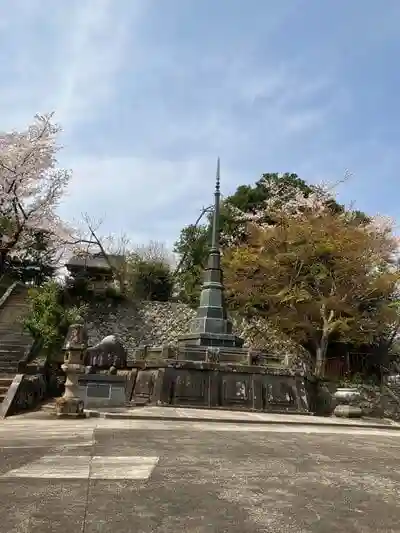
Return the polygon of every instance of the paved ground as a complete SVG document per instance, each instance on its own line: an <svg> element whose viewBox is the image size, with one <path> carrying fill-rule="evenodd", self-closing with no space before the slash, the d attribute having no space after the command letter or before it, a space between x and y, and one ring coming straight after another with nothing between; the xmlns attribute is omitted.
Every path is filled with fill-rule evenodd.
<svg viewBox="0 0 400 533"><path fill-rule="evenodd" d="M141 420L145 419L160 420L210 421L222 422L266 424L272 425L277 424L303 425L343 426L372 427L377 428L389 426L400 431L400 424L387 419L370 418L354 419L306 415L284 414L235 410L195 408L148 406L141 407L124 407L88 409L87 413L108 418L130 419ZM25 415L25 418L48 419L54 418L55 414L54 399L38 410Z"/></svg>
<svg viewBox="0 0 400 533"><path fill-rule="evenodd" d="M400 425L388 420L384 420L376 418L372 419L352 419L332 417L325 417L308 415L284 414L285 415L263 412L240 411L217 409L187 408L175 407L171 407L145 406L147 407L121 408L110 408L96 409L100 413L112 416L119 415L120 417L135 418L145 418L197 420L225 420L252 423L280 424L284 422L289 424L328 425L371 426L385 426L389 425L400 428Z"/></svg>
<svg viewBox="0 0 400 533"><path fill-rule="evenodd" d="M92 533L96 532L123 533L187 533L333 532L400 532L400 508L398 504L400 493L400 432L366 429L278 426L247 426L243 424L88 419L75 422L38 420L28 417L17 417L0 423L0 533Z"/></svg>

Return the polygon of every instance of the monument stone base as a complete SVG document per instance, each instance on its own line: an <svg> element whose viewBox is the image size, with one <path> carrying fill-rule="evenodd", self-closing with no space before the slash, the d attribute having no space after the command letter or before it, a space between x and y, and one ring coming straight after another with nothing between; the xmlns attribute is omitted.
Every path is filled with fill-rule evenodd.
<svg viewBox="0 0 400 533"><path fill-rule="evenodd" d="M123 375L97 374L86 374L79 377L79 394L85 408L108 407L118 407L126 405L131 392L129 385L130 381L129 376L132 373L126 373Z"/></svg>
<svg viewBox="0 0 400 533"><path fill-rule="evenodd" d="M351 405L340 404L335 407L333 414L337 417L344 418L361 418L363 414L362 410L359 406Z"/></svg>
<svg viewBox="0 0 400 533"><path fill-rule="evenodd" d="M219 363L190 361L172 361L163 363L136 363L137 375L131 399L137 404L152 404L166 406L251 410L278 413L309 414L309 408L304 377L286 368L272 368L250 365L236 365Z"/></svg>
<svg viewBox="0 0 400 533"><path fill-rule="evenodd" d="M84 412L84 405L83 401L79 398L68 398L62 397L56 399L56 414L58 418L81 418L86 416Z"/></svg>

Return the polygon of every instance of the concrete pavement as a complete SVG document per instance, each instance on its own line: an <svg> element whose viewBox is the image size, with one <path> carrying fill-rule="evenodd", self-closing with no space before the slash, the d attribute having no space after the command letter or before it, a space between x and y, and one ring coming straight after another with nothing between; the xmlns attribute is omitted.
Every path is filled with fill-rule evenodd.
<svg viewBox="0 0 400 533"><path fill-rule="evenodd" d="M277 425L253 425L180 421L89 419L75 421L43 420L23 416L5 420L0 427L0 533L81 533L108 532L175 533L179 531L192 533L317 532L400 532L400 510L398 503L400 492L400 433L384 429Z"/></svg>
<svg viewBox="0 0 400 533"><path fill-rule="evenodd" d="M400 430L400 424L387 419L356 419L338 418L333 416L329 417L314 416L307 414L293 414L287 413L283 414L262 412L239 411L216 409L149 406L145 407L136 407L108 408L86 411L90 414L106 418L139 420L141 419L173 421L184 420L188 422L200 421L213 422L259 424L312 425L354 427L364 428L368 427L377 429L390 427L394 430Z"/></svg>
<svg viewBox="0 0 400 533"><path fill-rule="evenodd" d="M262 412L216 409L149 406L141 407L121 407L109 408L87 409L86 413L88 417L95 417L126 420L177 421L218 423L284 425L349 427L374 429L389 428L393 430L400 430L400 424L388 419L369 418L357 419L338 418L333 416L329 417L314 416L307 414L300 415L287 413L283 414ZM38 411L27 413L25 417L41 419L55 419L55 408L52 401Z"/></svg>

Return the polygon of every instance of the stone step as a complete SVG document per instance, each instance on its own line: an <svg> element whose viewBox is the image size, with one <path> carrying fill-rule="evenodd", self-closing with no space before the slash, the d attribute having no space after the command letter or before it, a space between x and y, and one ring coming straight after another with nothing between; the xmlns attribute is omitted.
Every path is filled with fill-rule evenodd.
<svg viewBox="0 0 400 533"><path fill-rule="evenodd" d="M22 323L20 321L21 316L19 315L16 317L12 318L8 321L2 320L0 318L0 330L1 334L3 334L9 332L24 332L24 328Z"/></svg>
<svg viewBox="0 0 400 533"><path fill-rule="evenodd" d="M0 348L4 346L5 350L7 348L13 349L15 347L21 346L26 346L28 343L28 341L33 341L33 339L31 338L18 337L10 338L1 338L0 336Z"/></svg>
<svg viewBox="0 0 400 533"><path fill-rule="evenodd" d="M13 327L13 329L17 328L22 330L23 326L23 320L26 316L26 313L22 314L13 315L8 321L5 316L1 316L1 312L0 314L0 331L2 331L6 329L7 328Z"/></svg>
<svg viewBox="0 0 400 533"><path fill-rule="evenodd" d="M9 330L23 330L23 323L24 315L20 314L18 314L10 317L6 320L5 318L1 318L1 315L0 318L0 330L3 331L8 329Z"/></svg>
<svg viewBox="0 0 400 533"><path fill-rule="evenodd" d="M5 304L3 308L4 309L8 307L9 309L12 308L17 307L22 308L28 308L30 307L27 301L26 302L26 298L18 296L19 297L15 297L7 302Z"/></svg>
<svg viewBox="0 0 400 533"><path fill-rule="evenodd" d="M6 364L8 365L9 363L16 364L24 358L25 354L19 354L0 354L0 364Z"/></svg>
<svg viewBox="0 0 400 533"><path fill-rule="evenodd" d="M22 358L8 359L6 359L0 358L0 367L17 367L19 362L22 361Z"/></svg>
<svg viewBox="0 0 400 533"><path fill-rule="evenodd" d="M8 332L10 333L4 335L0 335L0 344L14 344L17 342L25 343L30 340L34 340L32 336L17 332Z"/></svg>
<svg viewBox="0 0 400 533"><path fill-rule="evenodd" d="M0 343L3 342L8 343L13 343L19 340L24 342L28 340L33 338L31 335L20 331L11 331L9 330L8 332L0 333Z"/></svg>
<svg viewBox="0 0 400 533"><path fill-rule="evenodd" d="M9 353L15 354L18 353L25 353L28 348L29 348L30 344L31 343L27 343L27 344L17 344L10 346L5 346L0 344L0 356Z"/></svg>
<svg viewBox="0 0 400 533"><path fill-rule="evenodd" d="M23 324L22 322L24 318L24 316L20 314L17 315L12 317L8 317L10 318L6 320L0 318L0 330L2 333L6 333L8 331L23 332L24 330Z"/></svg>
<svg viewBox="0 0 400 533"><path fill-rule="evenodd" d="M0 342L0 354L3 353L10 353L8 352L15 353L23 353L30 347L31 343L22 343L10 345L2 345Z"/></svg>
<svg viewBox="0 0 400 533"><path fill-rule="evenodd" d="M2 312L4 311L19 310L24 310L28 311L30 307L24 300L19 300L21 301L10 301L4 305L0 309L0 314L4 316L6 314Z"/></svg>
<svg viewBox="0 0 400 533"><path fill-rule="evenodd" d="M26 340L20 339L18 343L15 339L15 342L3 341L5 340L0 339L0 351L4 351L8 350L13 351L17 351L21 349L24 349L31 343Z"/></svg>
<svg viewBox="0 0 400 533"><path fill-rule="evenodd" d="M0 313L0 328L2 329L6 328L10 329L10 328L14 329L16 328L21 329L23 328L23 324L21 323L26 316L28 314L24 312L19 312L7 317L3 316L3 318Z"/></svg>
<svg viewBox="0 0 400 533"><path fill-rule="evenodd" d="M29 333L25 332L21 329L21 330L15 328L13 329L9 329L2 332L0 332L0 340L5 340L3 341L11 340L11 341L15 339L22 338L22 339L33 338L32 337Z"/></svg>
<svg viewBox="0 0 400 533"><path fill-rule="evenodd" d="M4 365L0 363L0 377L3 373L3 375L14 375L16 374L18 369L18 365Z"/></svg>
<svg viewBox="0 0 400 533"><path fill-rule="evenodd" d="M20 347L8 348L4 348L0 346L0 359L4 359L3 358L8 356L12 357L16 357L22 355L24 355L26 351L26 347L24 346Z"/></svg>
<svg viewBox="0 0 400 533"><path fill-rule="evenodd" d="M3 376L13 377L11 378L14 379L15 375L18 374L18 369L16 368L10 367L12 368L7 368L1 369L1 366L0 369L0 377Z"/></svg>
<svg viewBox="0 0 400 533"><path fill-rule="evenodd" d="M0 345L0 356L6 354L16 354L25 353L26 350L29 345L16 345L8 346Z"/></svg>
<svg viewBox="0 0 400 533"><path fill-rule="evenodd" d="M2 387L6 387L8 388L11 384L13 380L13 378L9 377L1 377L0 375L0 386Z"/></svg>
<svg viewBox="0 0 400 533"><path fill-rule="evenodd" d="M4 339L18 337L23 337L30 338L32 337L30 333L26 331L21 327L12 327L14 328L9 328L2 330L0 330L0 339Z"/></svg>
<svg viewBox="0 0 400 533"><path fill-rule="evenodd" d="M14 320L9 324L0 323L0 334L5 334L9 332L18 332L26 334L29 334L29 332L25 330L24 329L23 324Z"/></svg>
<svg viewBox="0 0 400 533"><path fill-rule="evenodd" d="M0 365L2 365L2 366L11 364L13 365L17 365L19 361L20 361L24 358L24 354L18 354L20 355L10 356L0 356Z"/></svg>

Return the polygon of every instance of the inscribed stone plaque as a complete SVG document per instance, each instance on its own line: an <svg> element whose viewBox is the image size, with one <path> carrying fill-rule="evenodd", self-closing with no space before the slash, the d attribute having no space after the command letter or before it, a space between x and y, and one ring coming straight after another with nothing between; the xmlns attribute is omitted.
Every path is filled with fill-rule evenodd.
<svg viewBox="0 0 400 533"><path fill-rule="evenodd" d="M110 398L111 394L111 387L109 384L95 383L90 383L88 384L87 385L86 394L88 398Z"/></svg>

